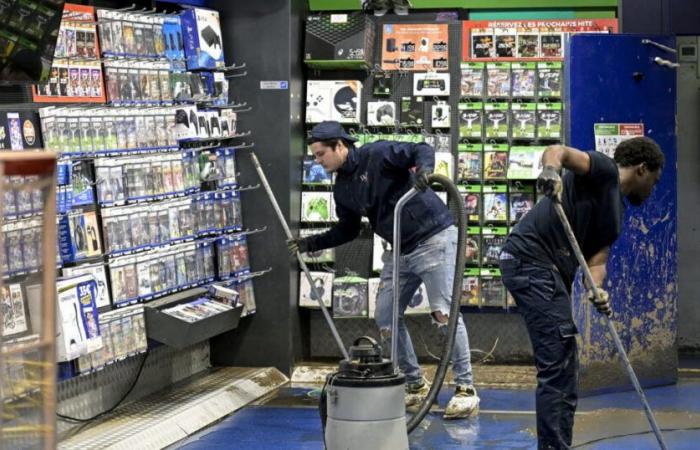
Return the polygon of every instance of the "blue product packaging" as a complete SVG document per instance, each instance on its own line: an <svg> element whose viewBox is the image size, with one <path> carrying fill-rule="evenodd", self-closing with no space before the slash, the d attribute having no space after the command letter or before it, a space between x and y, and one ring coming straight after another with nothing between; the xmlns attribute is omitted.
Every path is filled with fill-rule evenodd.
<svg viewBox="0 0 700 450"><path fill-rule="evenodd" d="M225 67L221 30L218 11L201 8L188 8L181 13L181 22L187 68L191 70L198 69L213 69Z"/></svg>

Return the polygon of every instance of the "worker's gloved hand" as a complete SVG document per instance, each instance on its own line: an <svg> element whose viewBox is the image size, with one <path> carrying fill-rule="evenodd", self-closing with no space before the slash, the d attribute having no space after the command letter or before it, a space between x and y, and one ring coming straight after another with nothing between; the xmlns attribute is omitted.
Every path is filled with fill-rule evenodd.
<svg viewBox="0 0 700 450"><path fill-rule="evenodd" d="M306 247L305 240L300 238L293 238L286 241L287 247L291 255L295 256L298 251L302 253L306 252Z"/></svg>
<svg viewBox="0 0 700 450"><path fill-rule="evenodd" d="M599 295L599 299L595 297L593 290L589 289L586 295L588 300L593 303L596 308L601 314L606 314L609 318L612 314L612 309L609 300L609 294L602 288L598 287L597 290Z"/></svg>
<svg viewBox="0 0 700 450"><path fill-rule="evenodd" d="M554 166L546 165L538 177L536 185L539 192L553 199L560 199L562 188L562 181L558 170Z"/></svg>
<svg viewBox="0 0 700 450"><path fill-rule="evenodd" d="M416 179L414 187L420 191L424 192L430 185L428 178L432 173L432 171L424 168L419 168L416 173L415 177Z"/></svg>

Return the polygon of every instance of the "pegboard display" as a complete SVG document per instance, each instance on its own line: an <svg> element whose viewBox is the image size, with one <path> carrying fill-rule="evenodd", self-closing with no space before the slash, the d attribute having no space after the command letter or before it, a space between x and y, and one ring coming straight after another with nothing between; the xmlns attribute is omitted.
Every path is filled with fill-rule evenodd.
<svg viewBox="0 0 700 450"><path fill-rule="evenodd" d="M339 120L349 132L358 135L358 146L379 139L419 142L426 141L436 149L436 172L449 176L457 183L467 207L469 219L469 246L462 303L466 310L509 311L515 305L502 286L496 257L509 230L536 202L534 182L539 172L539 159L547 145L560 142L563 127L561 93L563 71L561 62L552 60L462 61L464 36L469 30L459 21L436 23L432 14L413 14L402 18L394 16L372 17L376 34L374 42L374 66L366 70L327 70L309 69L307 76L307 130L322 120ZM303 199L317 198L316 203L328 202L327 208L333 209L332 200L323 200L326 192L332 191L332 179L319 183L310 181L314 157L309 154L304 161ZM318 265L308 258L314 268L344 276L349 266L324 260ZM311 203L302 201L302 234L310 233L320 225L306 210ZM354 248L372 248L366 241L366 233L345 247L344 254L352 254ZM433 41L414 32L421 29L421 23L430 33L445 29L446 33ZM329 211L322 224L326 228L334 224L333 212ZM374 265L367 275L377 277L382 262ZM369 272L360 268L351 274ZM440 54L447 56L447 60L441 63ZM373 252L381 251L375 244Z"/></svg>

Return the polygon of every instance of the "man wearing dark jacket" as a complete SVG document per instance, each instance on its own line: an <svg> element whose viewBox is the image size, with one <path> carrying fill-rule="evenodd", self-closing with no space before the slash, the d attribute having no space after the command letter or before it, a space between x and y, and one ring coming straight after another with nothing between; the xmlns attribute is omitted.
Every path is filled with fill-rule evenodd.
<svg viewBox="0 0 700 450"><path fill-rule="evenodd" d="M333 191L339 222L326 233L288 241L291 253L314 251L341 245L356 238L361 228L361 216L367 217L374 232L387 241L393 243L393 216L396 203L414 185L420 192L405 205L402 213L399 318L397 350L398 365L407 377L406 404L409 410L417 408L429 391L428 383L424 380L404 320L404 312L422 282L426 285L433 322L446 334L450 307L458 234L451 213L435 193L428 188L428 176L434 169L434 152L430 145L388 141L379 141L355 148L356 139L346 133L338 122L327 121L312 128L309 144L317 162L328 172L337 172L336 182ZM465 325L460 314L452 357L456 391L446 408L445 418L464 418L478 412L479 399L473 385L468 339ZM388 250L382 257L384 266L378 291L375 318L385 344L391 337L393 256Z"/></svg>
<svg viewBox="0 0 700 450"><path fill-rule="evenodd" d="M503 282L514 298L528 330L536 363L538 384L536 394L538 449L567 449L571 446L574 415L577 403L578 362L576 340L577 329L573 321L570 294L578 263L554 208L553 202L560 201L588 265L602 301L594 304L600 313L612 315L607 293L602 289L610 247L618 237L622 229L625 197L633 206L639 206L648 198L660 177L664 162L664 155L654 141L644 136L624 141L615 149L614 160L599 152L586 152L559 145L548 147L541 158L544 168L537 181L538 189L546 195L523 218L510 233L500 255L500 264ZM595 300L591 287L587 285L589 301ZM563 168L567 172L560 177Z"/></svg>

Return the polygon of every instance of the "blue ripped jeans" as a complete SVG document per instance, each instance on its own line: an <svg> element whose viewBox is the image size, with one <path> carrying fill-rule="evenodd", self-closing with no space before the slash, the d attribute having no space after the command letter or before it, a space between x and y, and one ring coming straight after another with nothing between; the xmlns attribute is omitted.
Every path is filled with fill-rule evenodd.
<svg viewBox="0 0 700 450"><path fill-rule="evenodd" d="M404 319L404 312L422 281L426 286L431 312L441 311L445 316L449 316L454 276L458 234L456 226L451 226L421 243L411 253L401 256L400 265L399 286L400 290L397 353L398 365L407 378L408 384L422 381L422 375ZM384 252L382 259L384 264L377 296L375 319L380 331L385 333L391 329L393 296L392 280L393 266L393 252ZM467 331L461 313L459 316L452 357L455 384L473 385L473 380ZM446 335L447 325L438 324L440 331Z"/></svg>

